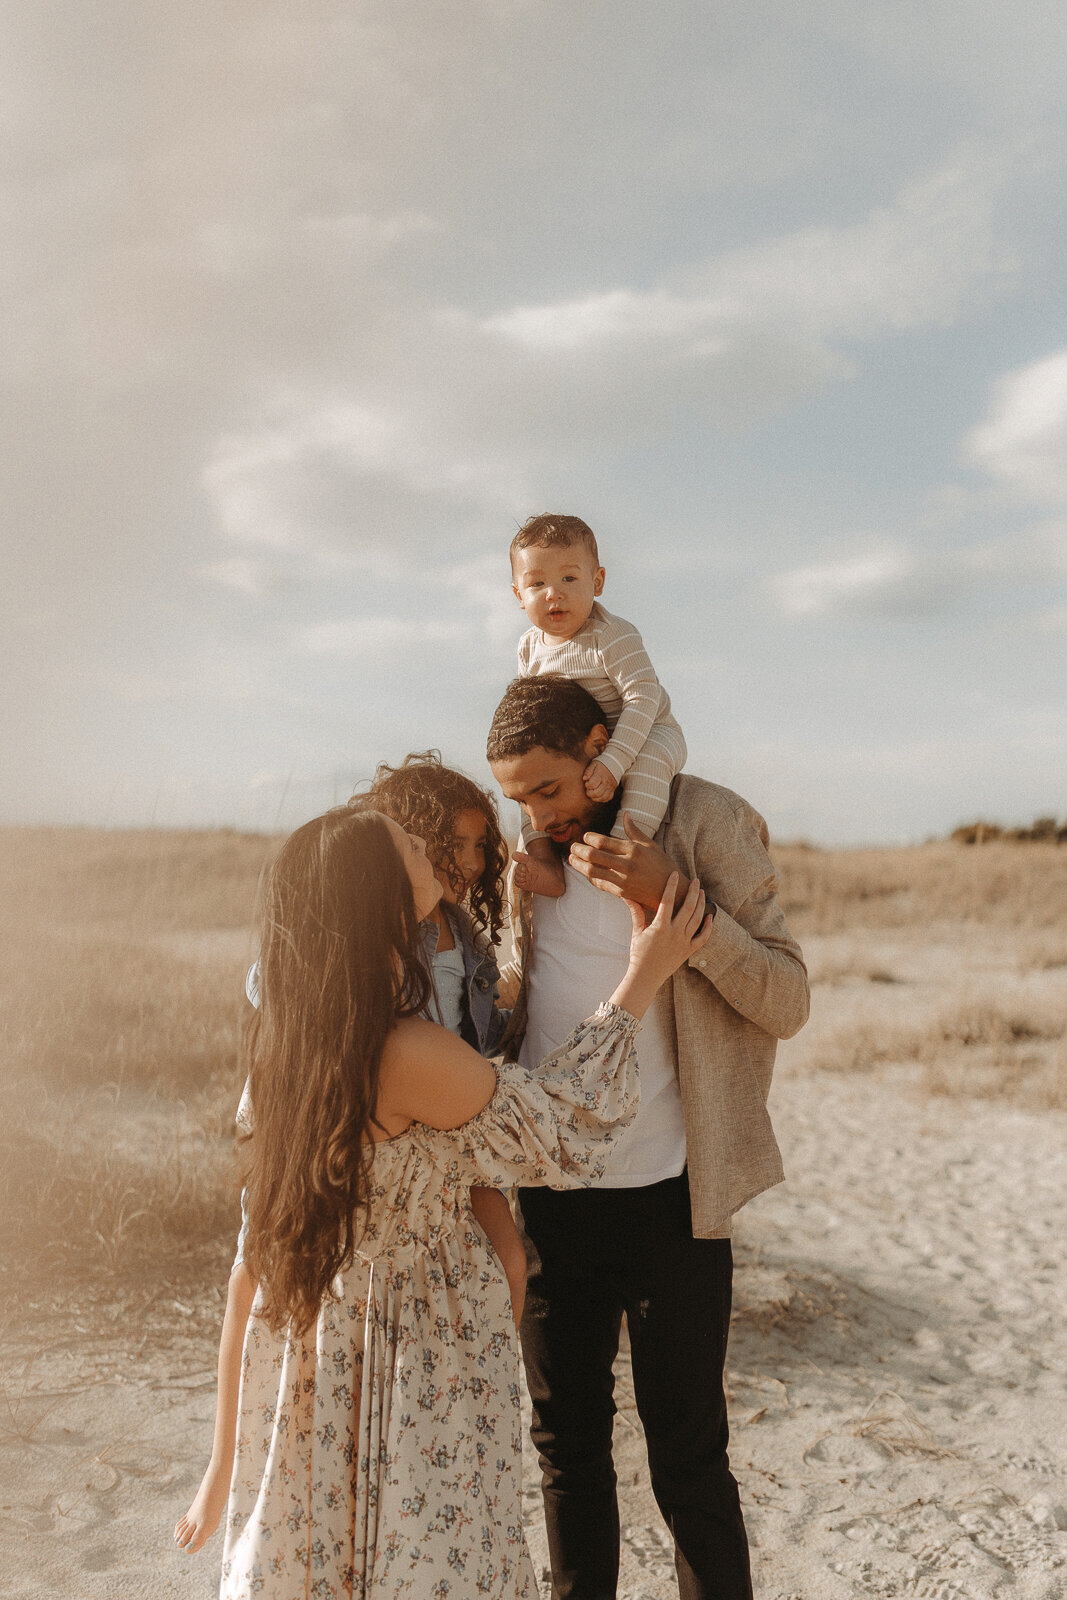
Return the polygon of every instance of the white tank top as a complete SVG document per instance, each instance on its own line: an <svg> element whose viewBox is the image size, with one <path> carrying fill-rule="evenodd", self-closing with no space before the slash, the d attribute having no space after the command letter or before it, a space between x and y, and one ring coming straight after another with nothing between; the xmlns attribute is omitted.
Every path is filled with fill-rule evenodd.
<svg viewBox="0 0 1067 1600"><path fill-rule="evenodd" d="M565 1041L574 1028L608 998L627 970L632 923L629 910L620 899L594 888L582 875L565 866L566 893L558 899L534 896L532 955L530 969L528 1023L519 1059L530 1070ZM599 1187L642 1187L680 1174L686 1162L684 1123L674 1058L656 1004L646 1013L636 1043L642 1083L639 1113L614 1150Z"/></svg>

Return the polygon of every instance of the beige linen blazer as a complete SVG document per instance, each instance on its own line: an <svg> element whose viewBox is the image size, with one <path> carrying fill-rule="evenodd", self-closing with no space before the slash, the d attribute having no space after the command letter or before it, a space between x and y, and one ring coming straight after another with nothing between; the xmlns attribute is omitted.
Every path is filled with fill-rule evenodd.
<svg viewBox="0 0 1067 1600"><path fill-rule="evenodd" d="M808 1019L809 987L800 948L789 932L777 896L778 877L768 854L768 832L762 817L735 792L682 773L673 781L669 808L656 839L684 875L698 877L716 910L710 939L661 991L656 1003L675 1050L686 1135L694 1235L704 1238L728 1235L732 1215L757 1194L783 1180L783 1168L767 1107L777 1041L794 1036ZM517 893L512 886L511 909L514 961L504 969L502 1001L514 1007L503 1049L514 1060L526 1021L526 964L532 930L533 896Z"/></svg>

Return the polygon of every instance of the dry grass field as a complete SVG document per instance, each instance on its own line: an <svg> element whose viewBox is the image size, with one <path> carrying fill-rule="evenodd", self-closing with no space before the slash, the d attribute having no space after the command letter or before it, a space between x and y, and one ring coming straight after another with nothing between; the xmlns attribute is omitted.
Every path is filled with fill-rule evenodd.
<svg viewBox="0 0 1067 1600"><path fill-rule="evenodd" d="M0 1049L3 1065L0 1164L0 1247L10 1303L56 1270L99 1282L164 1270L169 1282L217 1263L227 1247L234 1211L229 1149L232 1112L239 1092L238 1044L256 884L274 841L228 832L56 830L0 832ZM783 903L809 958L816 998L801 1060L824 1069L861 1073L887 1063L912 1067L915 1084L929 1092L1005 1097L1030 1106L1067 1107L1067 1025L1058 978L1067 971L1067 847L994 842L974 848L942 842L913 849L828 852L794 845L778 851Z"/></svg>
<svg viewBox="0 0 1067 1600"><path fill-rule="evenodd" d="M0 1141L0 1249L9 1305L27 1292L45 1292L54 1274L102 1283L133 1273L202 1271L232 1228L234 1206L229 1159L244 973L251 947L251 918L257 881L272 841L233 833L99 832L76 830L5 830L0 836Z"/></svg>
<svg viewBox="0 0 1067 1600"><path fill-rule="evenodd" d="M939 1600L1063 1600L1067 1565L1067 1343L1060 1230L1067 1126L1067 845L997 840L835 853L794 845L776 851L788 920L804 947L813 980L812 1022L781 1051L772 1104L790 1181L743 1212L735 1244L739 1265L731 1356L733 1449L754 1547L758 1592L768 1600L844 1600L867 1595ZM206 1596L216 1591L218 1546L192 1564L167 1549L167 1531L195 1488L210 1434L213 1350L238 1211L231 1164L232 1117L240 1089L239 1039L256 883L276 841L226 832L0 831L0 1375L0 1597ZM625 1600L664 1600L675 1592L667 1544L648 1487L625 1353L618 1370L617 1446L623 1497ZM529 1463L526 1507L535 1562L544 1559L534 1467Z"/></svg>
<svg viewBox="0 0 1067 1600"><path fill-rule="evenodd" d="M1067 1107L1067 845L993 842L976 847L941 841L913 849L822 852L789 846L777 852L788 919L804 948L813 984L812 1020L792 1054L791 1061L852 1074L888 1064L911 1067L910 1080L925 1093L1004 1099L1035 1109Z"/></svg>

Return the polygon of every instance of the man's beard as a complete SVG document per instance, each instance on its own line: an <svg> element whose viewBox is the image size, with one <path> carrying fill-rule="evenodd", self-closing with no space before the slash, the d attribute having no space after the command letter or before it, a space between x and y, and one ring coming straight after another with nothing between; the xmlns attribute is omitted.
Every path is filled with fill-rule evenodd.
<svg viewBox="0 0 1067 1600"><path fill-rule="evenodd" d="M571 842L579 842L584 834L590 832L608 835L615 823L621 802L621 794L618 789L610 801L595 805L588 819L584 823L578 822L580 831L577 839L566 843L550 840L560 858L566 859L570 849Z"/></svg>

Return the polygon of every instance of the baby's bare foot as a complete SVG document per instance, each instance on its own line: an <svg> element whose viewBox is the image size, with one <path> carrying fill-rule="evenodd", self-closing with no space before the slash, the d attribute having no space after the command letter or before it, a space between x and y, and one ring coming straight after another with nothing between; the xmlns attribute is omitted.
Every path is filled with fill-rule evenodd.
<svg viewBox="0 0 1067 1600"><path fill-rule="evenodd" d="M520 852L515 855L515 881L518 887L524 891L553 898L561 897L565 891L564 865L559 860L547 861L537 860Z"/></svg>

